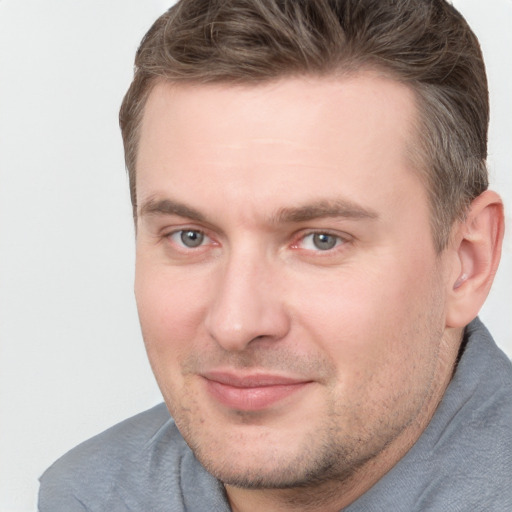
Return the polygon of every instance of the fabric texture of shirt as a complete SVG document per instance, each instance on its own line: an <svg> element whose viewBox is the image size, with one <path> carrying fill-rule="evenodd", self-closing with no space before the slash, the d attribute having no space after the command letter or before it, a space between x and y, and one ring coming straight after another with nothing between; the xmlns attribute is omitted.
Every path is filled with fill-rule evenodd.
<svg viewBox="0 0 512 512"><path fill-rule="evenodd" d="M342 512L512 512L512 365L498 348L478 318L466 328L464 351L452 380L429 425L409 452L367 492L346 508ZM223 486L200 465L178 431L165 406L161 404L119 424L73 449L51 466L42 476L39 497L39 512L230 512Z"/></svg>

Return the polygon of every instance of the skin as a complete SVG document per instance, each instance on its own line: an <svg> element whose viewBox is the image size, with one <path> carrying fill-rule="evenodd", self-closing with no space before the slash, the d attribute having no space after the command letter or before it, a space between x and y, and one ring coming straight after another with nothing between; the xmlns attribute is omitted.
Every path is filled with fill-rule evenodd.
<svg viewBox="0 0 512 512"><path fill-rule="evenodd" d="M150 362L168 407L183 435L204 466L224 483L233 511L340 510L365 492L403 456L425 429L451 378L463 328L473 313L459 299L470 284L453 286L467 262L466 282L473 283L475 252L462 227L454 232L452 247L437 255L431 235L426 191L407 158L416 112L413 93L405 86L370 72L343 78L293 78L255 86L158 84L149 96L142 123L137 164L137 254L135 290L143 334ZM488 211L489 199L479 210Z"/></svg>

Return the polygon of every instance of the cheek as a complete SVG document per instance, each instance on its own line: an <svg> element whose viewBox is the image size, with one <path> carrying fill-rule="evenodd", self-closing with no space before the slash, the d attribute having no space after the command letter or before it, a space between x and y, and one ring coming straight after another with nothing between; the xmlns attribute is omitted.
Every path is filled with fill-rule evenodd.
<svg viewBox="0 0 512 512"><path fill-rule="evenodd" d="M381 372L386 367L393 366L398 377L401 368L406 372L419 360L430 355L436 349L422 338L430 336L424 332L437 331L436 323L441 328L442 318L439 307L432 299L435 295L435 279L429 270L417 276L415 263L403 264L397 259L388 261L382 258L357 271L353 268L312 285L306 281L302 283L302 299L295 307L304 314L296 313L297 318L301 318L303 329L314 334L317 342L336 364L343 379L352 378L356 381ZM423 269L430 267L423 262Z"/></svg>
<svg viewBox="0 0 512 512"><path fill-rule="evenodd" d="M169 367L178 365L180 361L192 347L201 327L205 309L206 291L204 287L204 281L185 269L167 268L149 263L142 259L137 261L135 280L135 293L140 322L144 340L150 361L155 373Z"/></svg>
<svg viewBox="0 0 512 512"><path fill-rule="evenodd" d="M348 418L350 430L369 433L384 418L390 418L390 429L394 424L402 425L419 413L433 386L438 362L438 353L442 336L442 308L431 298L435 296L436 280L430 282L424 276L421 283L412 284L412 273L408 277L402 272L392 273L388 271L387 277L379 276L377 272L366 272L354 280L347 278L322 287L322 293L313 294L313 290L307 290L305 294L309 308L303 318L302 331L313 333L315 342L328 357L336 369L336 378L331 401L337 411Z"/></svg>

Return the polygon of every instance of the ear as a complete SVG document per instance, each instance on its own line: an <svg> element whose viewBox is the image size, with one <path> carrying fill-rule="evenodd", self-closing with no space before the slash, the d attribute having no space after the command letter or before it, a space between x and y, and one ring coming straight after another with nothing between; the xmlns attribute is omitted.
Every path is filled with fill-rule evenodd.
<svg viewBox="0 0 512 512"><path fill-rule="evenodd" d="M500 260L504 229L504 219L502 199L494 191L485 191L471 203L466 219L462 222L456 224L452 239L451 248L453 252L454 264L448 284L449 288L447 300L447 327L464 327L476 317L490 290Z"/></svg>

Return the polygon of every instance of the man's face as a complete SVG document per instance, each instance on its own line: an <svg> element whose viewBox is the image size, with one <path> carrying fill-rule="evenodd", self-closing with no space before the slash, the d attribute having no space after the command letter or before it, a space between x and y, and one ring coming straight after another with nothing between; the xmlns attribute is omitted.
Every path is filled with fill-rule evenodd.
<svg viewBox="0 0 512 512"><path fill-rule="evenodd" d="M434 251L426 192L407 159L407 145L411 142L415 112L413 94L403 85L369 73L342 79L289 79L257 86L159 84L150 94L144 115L137 166L137 243L136 298L149 359L166 402L183 436L209 471L227 483L250 487L285 487L347 475L395 444L407 443L408 432L426 424L446 382L445 352L445 263Z"/></svg>

